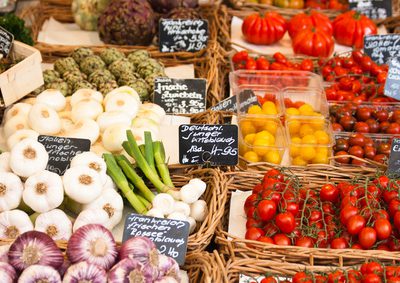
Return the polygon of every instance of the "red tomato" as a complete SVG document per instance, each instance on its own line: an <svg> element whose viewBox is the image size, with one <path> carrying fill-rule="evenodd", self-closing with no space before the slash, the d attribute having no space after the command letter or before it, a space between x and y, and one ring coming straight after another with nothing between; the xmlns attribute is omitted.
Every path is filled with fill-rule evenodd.
<svg viewBox="0 0 400 283"><path fill-rule="evenodd" d="M355 131L361 133L369 133L370 131L369 125L365 122L356 122L354 128Z"/></svg>
<svg viewBox="0 0 400 283"><path fill-rule="evenodd" d="M273 54L273 57L277 63L280 63L286 65L288 64L288 60L286 56L280 52L277 52Z"/></svg>
<svg viewBox="0 0 400 283"><path fill-rule="evenodd" d="M275 218L275 222L279 229L284 233L291 233L296 227L295 219L292 213L288 212L283 212L285 213L279 213Z"/></svg>
<svg viewBox="0 0 400 283"><path fill-rule="evenodd" d="M268 277L266 277L261 280L260 283L277 283L276 279L274 277L270 276Z"/></svg>
<svg viewBox="0 0 400 283"><path fill-rule="evenodd" d="M363 39L365 35L373 34L377 34L377 28L374 22L367 17L355 11L351 11L338 15L333 22L333 34L337 42L340 44L357 48L364 48Z"/></svg>
<svg viewBox="0 0 400 283"><path fill-rule="evenodd" d="M349 154L357 157L362 158L364 157L364 149L360 146L357 145L355 146L350 147L348 152Z"/></svg>
<svg viewBox="0 0 400 283"><path fill-rule="evenodd" d="M347 223L351 216L357 215L358 213L358 208L354 206L350 205L346 205L340 212L340 220L343 225L347 225Z"/></svg>
<svg viewBox="0 0 400 283"><path fill-rule="evenodd" d="M307 71L312 72L314 69L314 65L312 61L313 60L308 59L304 59L304 61L303 59L300 65L300 70L305 71Z"/></svg>
<svg viewBox="0 0 400 283"><path fill-rule="evenodd" d="M348 244L348 242L342 237L338 238L336 238L331 241L330 245L332 249L345 249L349 247Z"/></svg>
<svg viewBox="0 0 400 283"><path fill-rule="evenodd" d="M263 200L259 202L257 208L258 216L259 216L261 220L266 221L273 219L277 210L277 206L275 202L271 200Z"/></svg>
<svg viewBox="0 0 400 283"><path fill-rule="evenodd" d="M270 64L269 62L265 57L261 56L258 58L257 58L256 62L257 70L269 70L269 66Z"/></svg>
<svg viewBox="0 0 400 283"><path fill-rule="evenodd" d="M313 248L314 246L314 240L312 238L304 236L299 238L295 241L295 245L298 246L310 248Z"/></svg>
<svg viewBox="0 0 400 283"><path fill-rule="evenodd" d="M365 283L381 283L382 281L378 275L371 273L372 274L368 274L365 276L364 277L362 282Z"/></svg>
<svg viewBox="0 0 400 283"><path fill-rule="evenodd" d="M349 218L346 225L347 230L350 235L356 235L365 227L366 223L366 222L365 218L360 215L356 214L358 215L354 215Z"/></svg>
<svg viewBox="0 0 400 283"><path fill-rule="evenodd" d="M270 237L264 236L260 236L262 237L258 238L258 241L271 244L274 244L274 242L272 238Z"/></svg>
<svg viewBox="0 0 400 283"><path fill-rule="evenodd" d="M343 272L342 270L337 270L328 275L328 283L345 283L346 281L346 277Z"/></svg>
<svg viewBox="0 0 400 283"><path fill-rule="evenodd" d="M390 277L392 278L388 278L387 283L400 283L400 277Z"/></svg>
<svg viewBox="0 0 400 283"><path fill-rule="evenodd" d="M304 272L298 272L293 276L292 281L294 283L309 283L313 282L313 278L311 274L308 274Z"/></svg>
<svg viewBox="0 0 400 283"><path fill-rule="evenodd" d="M257 68L257 64L255 60L256 59L250 58L249 57L245 64L245 69L250 70L256 70Z"/></svg>
<svg viewBox="0 0 400 283"><path fill-rule="evenodd" d="M251 227L246 231L245 238L249 240L257 240L262 236L264 235L264 231L262 229L254 227Z"/></svg>
<svg viewBox="0 0 400 283"><path fill-rule="evenodd" d="M360 232L358 236L359 240L359 242L364 249L370 249L376 242L377 238L377 234L375 230L373 228L369 227L364 227Z"/></svg>
<svg viewBox="0 0 400 283"><path fill-rule="evenodd" d="M398 229L400 230L400 211L397 211L394 215L393 220L394 226Z"/></svg>
<svg viewBox="0 0 400 283"><path fill-rule="evenodd" d="M303 30L296 34L292 41L292 46L295 54L300 54L317 57L329 57L333 53L334 45L334 41L332 36L324 32L318 28L314 28L311 30Z"/></svg>
<svg viewBox="0 0 400 283"><path fill-rule="evenodd" d="M380 240L383 240L388 239L392 232L392 228L391 224L388 220L383 218L380 218L375 221L374 228L375 229L377 234L377 238Z"/></svg>
<svg viewBox="0 0 400 283"><path fill-rule="evenodd" d="M393 216L399 211L400 211L400 201L397 199L392 199L389 204L389 213L392 217Z"/></svg>
<svg viewBox="0 0 400 283"><path fill-rule="evenodd" d="M291 239L287 236L284 234L277 234L273 236L274 243L277 245L290 246L291 244Z"/></svg>
<svg viewBox="0 0 400 283"><path fill-rule="evenodd" d="M339 197L339 189L335 186L331 184L326 184L324 185L323 185L320 191L320 197L321 201L328 201L333 203L337 202L337 201Z"/></svg>
<svg viewBox="0 0 400 283"><path fill-rule="evenodd" d="M377 262L372 261L372 262L365 263L361 266L360 270L363 275L372 274L372 273L376 274L380 276L382 275L384 270L383 269L382 265Z"/></svg>
<svg viewBox="0 0 400 283"><path fill-rule="evenodd" d="M328 35L332 35L333 31L332 25L328 17L325 15L316 11L312 10L309 14L302 13L298 14L291 18L288 25L288 33L291 38L295 37L300 31L306 29L310 29L318 27Z"/></svg>
<svg viewBox="0 0 400 283"><path fill-rule="evenodd" d="M248 52L246 51L241 51L236 53L235 53L232 58L232 60L233 62L239 64L237 63L242 63L242 61L246 61L248 58Z"/></svg>
<svg viewBox="0 0 400 283"><path fill-rule="evenodd" d="M258 14L260 13L255 13L248 16L244 19L242 26L242 32L244 36L245 40L251 43L259 45L267 45L272 44L279 41L284 35L287 29L287 25L285 19L279 14L275 12L267 12L263 15Z"/></svg>

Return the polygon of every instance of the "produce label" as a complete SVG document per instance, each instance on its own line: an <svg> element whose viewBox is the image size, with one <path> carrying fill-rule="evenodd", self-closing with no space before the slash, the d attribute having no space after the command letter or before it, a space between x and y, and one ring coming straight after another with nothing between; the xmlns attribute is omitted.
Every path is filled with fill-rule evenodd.
<svg viewBox="0 0 400 283"><path fill-rule="evenodd" d="M13 34L1 27L0 28L0 53L4 56L2 57L7 57L10 52L13 42L14 38Z"/></svg>
<svg viewBox="0 0 400 283"><path fill-rule="evenodd" d="M249 107L253 105L257 105L261 106L259 102L258 101L257 97L252 90L245 90L240 93L241 101L240 106L239 104L240 109L242 112L246 112ZM225 99L209 109L216 111L224 111L237 112L237 100L236 96L232 96L226 99Z"/></svg>
<svg viewBox="0 0 400 283"><path fill-rule="evenodd" d="M396 175L396 176L400 175L400 138L393 138L392 142L391 147L387 172L388 175Z"/></svg>
<svg viewBox="0 0 400 283"><path fill-rule="evenodd" d="M90 140L86 139L82 139L61 137L41 135L38 137L38 141L44 145L49 155L49 160L47 165L46 170L56 173L61 176L64 175L65 171L69 168L70 162L76 155L86 151L90 151Z"/></svg>
<svg viewBox="0 0 400 283"><path fill-rule="evenodd" d="M385 35L368 35L364 37L364 52L372 58L376 63L381 64L388 64L390 58L395 57L400 57L400 34L389 34Z"/></svg>
<svg viewBox="0 0 400 283"><path fill-rule="evenodd" d="M185 165L194 164L203 164L207 163L213 166L218 165L236 165L238 162L238 129L237 125L217 125L198 124L194 125L181 125L179 128L179 157L180 163Z"/></svg>
<svg viewBox="0 0 400 283"><path fill-rule="evenodd" d="M125 222L123 236L123 243L130 238L140 236L146 237L153 241L159 251L163 254L173 258L182 266L185 261L190 222L185 221L152 217L132 213L127 216Z"/></svg>
<svg viewBox="0 0 400 283"><path fill-rule="evenodd" d="M199 19L161 19L159 22L159 48L160 52L177 52L181 51L196 52L206 48L208 40L209 35L208 28L208 21Z"/></svg>
<svg viewBox="0 0 400 283"><path fill-rule="evenodd" d="M365 15L372 19L384 19L391 16L392 14L392 1L384 0L349 0L349 4L351 9L360 12Z"/></svg>
<svg viewBox="0 0 400 283"><path fill-rule="evenodd" d="M202 112L206 110L206 79L182 79L160 78L155 78L154 97L154 102L159 105L165 110L167 114L192 114Z"/></svg>
<svg viewBox="0 0 400 283"><path fill-rule="evenodd" d="M400 98L400 57L396 57L391 60L389 64L389 69L387 78L385 83L385 87L384 91L385 95L399 100Z"/></svg>

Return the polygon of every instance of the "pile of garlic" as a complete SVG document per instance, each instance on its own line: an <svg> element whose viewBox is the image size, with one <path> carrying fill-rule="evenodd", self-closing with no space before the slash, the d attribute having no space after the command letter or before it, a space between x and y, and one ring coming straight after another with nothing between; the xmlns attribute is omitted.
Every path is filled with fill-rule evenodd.
<svg viewBox="0 0 400 283"><path fill-rule="evenodd" d="M85 152L77 155L72 159L70 167L62 177L45 169L48 161L48 154L42 144L31 138L26 138L15 144L10 152L5 152L0 155L0 238L15 238L22 233L33 229L44 232L56 240L68 240L72 232L87 224L101 224L111 230L122 220L123 200L111 179L106 173L106 165L103 159L92 152ZM69 203L73 203L75 208L79 207L77 219L73 220L62 210L67 210Z"/></svg>
<svg viewBox="0 0 400 283"><path fill-rule="evenodd" d="M64 97L60 91L50 89L44 91L35 98L25 100L25 102L15 104L6 110L2 125L0 129L0 151L10 151L16 143L25 138L37 139L38 135L49 135L76 138L85 138L90 140L92 146L91 150L99 155L105 152L123 153L122 143L126 138L126 130L131 129L138 142L142 142L144 138L144 131L151 131L154 140L158 139L159 126L165 115L165 111L158 105L151 103L142 104L136 91L130 87L124 86L113 90L104 97L100 92L89 89L81 89L77 91L70 97Z"/></svg>

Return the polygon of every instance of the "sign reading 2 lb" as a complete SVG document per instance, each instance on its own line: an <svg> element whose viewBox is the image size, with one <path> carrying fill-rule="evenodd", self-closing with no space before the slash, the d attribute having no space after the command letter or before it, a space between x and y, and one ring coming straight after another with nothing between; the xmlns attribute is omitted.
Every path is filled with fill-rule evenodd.
<svg viewBox="0 0 400 283"><path fill-rule="evenodd" d="M179 128L179 159L181 164L203 164L208 162L212 165L236 165L238 161L238 127L235 125L213 125L201 124L199 125L181 125Z"/></svg>

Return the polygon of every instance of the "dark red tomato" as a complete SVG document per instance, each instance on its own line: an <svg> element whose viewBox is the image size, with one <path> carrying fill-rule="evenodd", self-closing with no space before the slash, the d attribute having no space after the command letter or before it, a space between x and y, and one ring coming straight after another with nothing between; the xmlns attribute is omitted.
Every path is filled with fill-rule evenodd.
<svg viewBox="0 0 400 283"><path fill-rule="evenodd" d="M363 145L368 146L375 146L374 140L370 137L366 137L365 140L365 144Z"/></svg>
<svg viewBox="0 0 400 283"><path fill-rule="evenodd" d="M348 131L352 131L357 121L356 118L355 118L351 116L345 116L341 118L339 122L342 126L344 130Z"/></svg>
<svg viewBox="0 0 400 283"><path fill-rule="evenodd" d="M345 151L340 151L335 153L335 161L336 161L343 164L349 164L350 162L350 157L348 157L349 154ZM341 157L341 156L345 156L346 157Z"/></svg>
<svg viewBox="0 0 400 283"><path fill-rule="evenodd" d="M389 134L394 135L400 134L400 124L395 122L396 123L391 123L387 129L386 129L385 133Z"/></svg>
<svg viewBox="0 0 400 283"><path fill-rule="evenodd" d="M364 157L364 150L361 146L355 145L350 147L348 152L349 154L357 157L362 158Z"/></svg>
<svg viewBox="0 0 400 283"><path fill-rule="evenodd" d="M253 188L252 193L256 195L262 191L263 189L261 182L260 184L255 185Z"/></svg>
<svg viewBox="0 0 400 283"><path fill-rule="evenodd" d="M363 134L359 133L355 133L350 136L348 141L350 146L358 145L359 146L364 146L365 144L365 136ZM357 126L357 123L361 123L359 122L356 123Z"/></svg>
<svg viewBox="0 0 400 283"><path fill-rule="evenodd" d="M262 184L264 189L266 190L270 189L274 190L277 183L278 185L279 181L277 179L269 177L270 178L264 178Z"/></svg>
<svg viewBox="0 0 400 283"><path fill-rule="evenodd" d="M259 216L261 220L266 221L272 220L275 215L277 210L277 206L275 202L271 200L262 200L262 201L258 203L257 210Z"/></svg>
<svg viewBox="0 0 400 283"><path fill-rule="evenodd" d="M337 132L341 132L345 130L344 129L343 126L338 123L332 123L332 127L333 131Z"/></svg>
<svg viewBox="0 0 400 283"><path fill-rule="evenodd" d="M273 236L274 243L277 245L288 246L292 245L291 244L291 239L287 236L284 234L277 234Z"/></svg>
<svg viewBox="0 0 400 283"><path fill-rule="evenodd" d="M256 61L257 70L269 70L269 65L270 65L269 61L265 58L266 57L260 56Z"/></svg>
<svg viewBox="0 0 400 283"><path fill-rule="evenodd" d="M363 160L353 159L351 162L352 165L361 166L365 166L367 165L366 162L362 161Z"/></svg>
<svg viewBox="0 0 400 283"><path fill-rule="evenodd" d="M254 227L251 227L246 231L245 238L249 240L257 240L262 236L264 235L264 231L262 229Z"/></svg>
<svg viewBox="0 0 400 283"><path fill-rule="evenodd" d="M390 153L390 144L386 143L381 143L378 145L377 152L379 154L384 154L388 156Z"/></svg>
<svg viewBox="0 0 400 283"><path fill-rule="evenodd" d="M364 146L364 154L365 158L372 159L375 157L376 153L376 148L373 146Z"/></svg>
<svg viewBox="0 0 400 283"><path fill-rule="evenodd" d="M320 192L320 197L321 201L328 201L334 203L335 203L338 201L339 195L339 189L335 186L332 184L326 184L322 186Z"/></svg>
<svg viewBox="0 0 400 283"><path fill-rule="evenodd" d="M395 238L390 238L387 243L390 250L393 251L400 251L400 240L399 240Z"/></svg>
<svg viewBox="0 0 400 283"><path fill-rule="evenodd" d="M360 281L362 277L361 272L357 270L352 269L347 271L348 283L360 283Z"/></svg>
<svg viewBox="0 0 400 283"><path fill-rule="evenodd" d="M279 232L279 230L276 226L272 221L268 222L267 223L263 228L265 235L265 236L269 236L270 237L274 235Z"/></svg>
<svg viewBox="0 0 400 283"><path fill-rule="evenodd" d="M389 251L390 251L389 247L385 244L379 244L376 249L378 250Z"/></svg>
<svg viewBox="0 0 400 283"><path fill-rule="evenodd" d="M392 232L392 228L391 224L388 220L383 218L380 218L375 221L374 228L375 229L377 234L377 238L380 240L383 240L388 239Z"/></svg>
<svg viewBox="0 0 400 283"><path fill-rule="evenodd" d="M381 278L377 275L372 273L373 274L369 274L365 275L362 282L365 283L380 283L382 282Z"/></svg>
<svg viewBox="0 0 400 283"><path fill-rule="evenodd" d="M400 211L397 211L394 215L393 219L393 223L396 228L400 230Z"/></svg>
<svg viewBox="0 0 400 283"><path fill-rule="evenodd" d="M270 237L264 236L262 236L258 238L258 241L271 244L274 244L274 242L272 238Z"/></svg>
<svg viewBox="0 0 400 283"><path fill-rule="evenodd" d="M334 150L337 151L347 151L349 148L349 140L345 138L337 138L334 146Z"/></svg>
<svg viewBox="0 0 400 283"><path fill-rule="evenodd" d="M385 271L386 278L395 277L400 276L400 269L398 267L392 266L386 266Z"/></svg>
<svg viewBox="0 0 400 283"><path fill-rule="evenodd" d="M349 247L348 244L348 243L344 238L340 237L341 238L336 238L331 241L330 246L333 249L345 249Z"/></svg>
<svg viewBox="0 0 400 283"><path fill-rule="evenodd" d="M358 214L358 208L354 206L350 205L346 205L340 212L340 220L343 225L347 225L347 223L350 218L351 217Z"/></svg>
<svg viewBox="0 0 400 283"><path fill-rule="evenodd" d="M247 215L248 210L252 207L254 207L258 200L258 196L257 194L253 194L247 197L244 205L244 209Z"/></svg>
<svg viewBox="0 0 400 283"><path fill-rule="evenodd" d="M342 270L336 270L328 275L328 283L345 283L346 281L346 276L344 274Z"/></svg>
<svg viewBox="0 0 400 283"><path fill-rule="evenodd" d="M385 122L381 122L380 125L380 132L385 133L386 129L390 126L390 123L387 121L383 121Z"/></svg>
<svg viewBox="0 0 400 283"><path fill-rule="evenodd" d="M349 218L346 225L347 230L350 235L356 235L365 227L366 223L366 222L365 218L360 215L356 214L358 215L354 215Z"/></svg>
<svg viewBox="0 0 400 283"><path fill-rule="evenodd" d="M296 227L295 219L292 213L288 212L283 212L285 213L279 213L275 218L275 222L279 229L284 233L291 233Z"/></svg>
<svg viewBox="0 0 400 283"><path fill-rule="evenodd" d="M376 230L370 227L364 227L360 232L358 236L359 242L364 249L369 249L373 247L376 242L377 238L377 235Z"/></svg>
<svg viewBox="0 0 400 283"><path fill-rule="evenodd" d="M368 133L370 132L369 125L365 122L356 122L354 128L355 131L361 133Z"/></svg>
<svg viewBox="0 0 400 283"><path fill-rule="evenodd" d="M295 245L298 246L310 248L313 248L314 246L314 240L312 238L308 237L304 236L306 237L301 237L296 240Z"/></svg>
<svg viewBox="0 0 400 283"><path fill-rule="evenodd" d="M380 122L388 121L389 115L387 111L382 109L380 110L378 110L373 113L373 116Z"/></svg>
<svg viewBox="0 0 400 283"><path fill-rule="evenodd" d="M274 277L270 276L268 277L266 277L261 280L260 283L277 283L276 279Z"/></svg>
<svg viewBox="0 0 400 283"><path fill-rule="evenodd" d="M369 132L372 133L378 133L380 129L380 125L379 124L376 120L371 118L366 121L366 125L367 124L369 128Z"/></svg>
<svg viewBox="0 0 400 283"><path fill-rule="evenodd" d="M359 107L356 112L356 116L359 121L366 121L371 118L372 114L373 111L368 107Z"/></svg>
<svg viewBox="0 0 400 283"><path fill-rule="evenodd" d="M361 245L357 243L356 243L352 245L351 248L352 249L357 249L362 250L363 249Z"/></svg>
<svg viewBox="0 0 400 283"><path fill-rule="evenodd" d="M248 218L246 222L246 228L248 229L252 227L261 228L262 226L262 222L259 220L257 220L253 218Z"/></svg>

